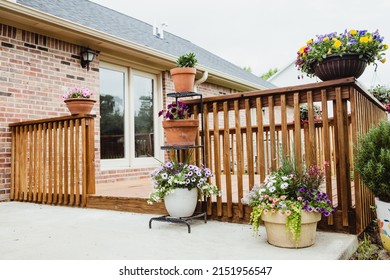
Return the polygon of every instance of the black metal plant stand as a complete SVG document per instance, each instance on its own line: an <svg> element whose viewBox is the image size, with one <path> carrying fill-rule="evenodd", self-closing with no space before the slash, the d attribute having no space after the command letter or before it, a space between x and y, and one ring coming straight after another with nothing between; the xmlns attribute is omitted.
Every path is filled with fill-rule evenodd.
<svg viewBox="0 0 390 280"><path fill-rule="evenodd" d="M201 145L185 146L162 146L161 149L164 150L174 150L178 152L178 155L180 155L180 150L196 149L197 148L201 149L202 153L202 160L204 165L205 163L204 136L203 105L203 101L202 94L197 93L193 92L182 92L180 93L171 93L167 94L168 97L172 97L176 99L176 104L179 98L196 96L200 98L200 105L201 127ZM201 212L195 212L192 216L186 217L172 217L167 215L156 217L151 218L149 222L149 228L152 229L152 222L155 221L163 222L178 223L186 224L188 229L188 233L191 233L191 227L189 222L195 219L203 218L204 222L207 223L207 201L205 196L201 208ZM180 160L180 158L177 159Z"/></svg>

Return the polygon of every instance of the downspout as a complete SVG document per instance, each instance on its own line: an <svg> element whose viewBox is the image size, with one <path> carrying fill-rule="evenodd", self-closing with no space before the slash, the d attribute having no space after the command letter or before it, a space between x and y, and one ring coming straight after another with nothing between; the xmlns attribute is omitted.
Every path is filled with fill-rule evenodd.
<svg viewBox="0 0 390 280"><path fill-rule="evenodd" d="M198 85L206 81L208 77L208 71L205 71L200 79L196 80L194 84L194 92L196 92L197 94L198 90Z"/></svg>

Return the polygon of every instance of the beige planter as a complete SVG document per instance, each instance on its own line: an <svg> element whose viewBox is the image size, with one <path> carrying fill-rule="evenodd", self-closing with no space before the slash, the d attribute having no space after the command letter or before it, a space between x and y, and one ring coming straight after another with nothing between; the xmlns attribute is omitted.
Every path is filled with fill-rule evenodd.
<svg viewBox="0 0 390 280"><path fill-rule="evenodd" d="M321 213L302 211L302 223L301 234L300 238L297 242L293 240L291 232L286 229L286 215L276 214L262 214L261 219L263 220L266 230L267 236L267 240L270 244L278 247L291 248L299 248L308 247L314 244L316 235L317 224L321 217Z"/></svg>

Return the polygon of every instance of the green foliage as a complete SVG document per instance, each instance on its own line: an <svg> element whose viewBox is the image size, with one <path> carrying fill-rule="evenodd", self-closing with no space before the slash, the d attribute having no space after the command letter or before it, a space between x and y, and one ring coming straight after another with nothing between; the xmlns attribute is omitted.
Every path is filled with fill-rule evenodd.
<svg viewBox="0 0 390 280"><path fill-rule="evenodd" d="M252 70L250 66L245 66L244 65L243 70L247 72L252 73Z"/></svg>
<svg viewBox="0 0 390 280"><path fill-rule="evenodd" d="M194 53L190 52L190 53L183 55L178 58L176 62L176 66L180 68L194 68L198 62Z"/></svg>
<svg viewBox="0 0 390 280"><path fill-rule="evenodd" d="M356 252L356 259L359 260L379 260L378 256L375 256L374 253L374 248L369 236L365 233L364 232L364 237L363 241L360 242L358 248Z"/></svg>
<svg viewBox="0 0 390 280"><path fill-rule="evenodd" d="M379 83L376 87L370 90L369 90L371 94L381 102L381 103L386 104L390 103L390 88L386 87L387 86L379 85Z"/></svg>
<svg viewBox="0 0 390 280"><path fill-rule="evenodd" d="M381 200L386 202L390 202L390 121L382 120L377 126L370 129L368 133L363 136L359 137L359 145L355 149L356 153L354 161L356 170L366 185L373 193L377 197Z"/></svg>
<svg viewBox="0 0 390 280"><path fill-rule="evenodd" d="M263 80L267 80L276 73L278 72L278 69L276 68L272 68L270 69L265 73L260 76Z"/></svg>

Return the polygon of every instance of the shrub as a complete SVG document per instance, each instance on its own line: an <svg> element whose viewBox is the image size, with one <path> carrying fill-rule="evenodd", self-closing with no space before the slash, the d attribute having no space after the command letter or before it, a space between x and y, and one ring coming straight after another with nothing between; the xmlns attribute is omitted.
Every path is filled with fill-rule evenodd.
<svg viewBox="0 0 390 280"><path fill-rule="evenodd" d="M383 120L377 126L370 129L368 133L363 136L359 137L359 145L355 149L356 153L354 161L356 170L365 184L373 193L376 197L385 202L390 202L390 122Z"/></svg>

